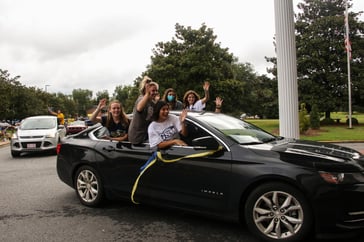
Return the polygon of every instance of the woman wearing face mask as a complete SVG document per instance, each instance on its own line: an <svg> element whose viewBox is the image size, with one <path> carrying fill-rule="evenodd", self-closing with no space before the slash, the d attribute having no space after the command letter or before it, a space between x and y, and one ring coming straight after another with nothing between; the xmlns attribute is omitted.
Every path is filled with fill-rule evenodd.
<svg viewBox="0 0 364 242"><path fill-rule="evenodd" d="M166 89L162 98L162 100L166 102L169 106L171 111L172 110L181 110L183 109L183 105L181 101L179 101L176 93L174 89L173 88L170 88Z"/></svg>

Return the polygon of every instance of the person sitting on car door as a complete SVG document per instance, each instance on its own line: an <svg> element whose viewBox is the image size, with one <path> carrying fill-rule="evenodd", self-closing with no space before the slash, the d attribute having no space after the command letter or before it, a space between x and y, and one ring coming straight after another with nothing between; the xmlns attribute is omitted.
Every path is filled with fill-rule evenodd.
<svg viewBox="0 0 364 242"><path fill-rule="evenodd" d="M189 91L185 92L183 99L184 107L185 108L192 111L201 111L205 109L206 105L206 103L209 99L209 91L210 83L207 81L205 81L203 87L205 95L203 98L200 98L200 97L196 92L192 90L187 90Z"/></svg>
<svg viewBox="0 0 364 242"><path fill-rule="evenodd" d="M130 121L127 116L123 110L122 105L120 101L116 100L111 101L108 108L107 115L99 116L100 111L106 106L107 100L104 98L100 100L98 105L96 109L92 114L90 120L94 123L99 122L109 130L110 135L102 137L106 139L118 141L124 141L128 139L128 130Z"/></svg>
<svg viewBox="0 0 364 242"><path fill-rule="evenodd" d="M216 113L220 113L221 111L223 100L221 97L217 96L215 100L215 111Z"/></svg>
<svg viewBox="0 0 364 242"><path fill-rule="evenodd" d="M162 100L167 102L170 106L170 110L182 110L183 108L183 104L180 100L179 102L176 91L172 88L167 88L169 89L166 89L162 98Z"/></svg>
<svg viewBox="0 0 364 242"><path fill-rule="evenodd" d="M154 82L149 76L145 76L140 84L140 90L141 94L137 99L134 106L132 120L129 127L129 141L134 145L140 145L148 140L148 127L152 120L153 111L155 103L159 100L160 97L158 92L159 88L158 83Z"/></svg>
<svg viewBox="0 0 364 242"><path fill-rule="evenodd" d="M179 135L187 136L187 129L184 123L187 115L187 109L182 110L180 116L170 115L169 112L170 107L168 103L162 100L159 100L154 107L153 118L154 121L149 125L148 129L148 133L150 145L151 148L156 147L160 149L164 149L174 145L186 146L187 145L184 141L180 139Z"/></svg>

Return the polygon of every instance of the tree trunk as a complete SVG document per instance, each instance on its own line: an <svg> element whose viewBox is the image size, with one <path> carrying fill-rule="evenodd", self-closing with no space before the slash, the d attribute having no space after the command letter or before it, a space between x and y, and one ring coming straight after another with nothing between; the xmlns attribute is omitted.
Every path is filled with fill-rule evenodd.
<svg viewBox="0 0 364 242"><path fill-rule="evenodd" d="M326 111L325 114L325 119L330 119L330 111Z"/></svg>

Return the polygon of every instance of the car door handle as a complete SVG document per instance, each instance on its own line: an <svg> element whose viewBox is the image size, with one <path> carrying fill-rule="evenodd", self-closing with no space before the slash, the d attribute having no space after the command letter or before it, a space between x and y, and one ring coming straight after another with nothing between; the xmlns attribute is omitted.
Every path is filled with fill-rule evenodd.
<svg viewBox="0 0 364 242"><path fill-rule="evenodd" d="M103 147L104 152L105 151L110 151L108 152L115 151L115 147L111 146L106 146L108 147Z"/></svg>

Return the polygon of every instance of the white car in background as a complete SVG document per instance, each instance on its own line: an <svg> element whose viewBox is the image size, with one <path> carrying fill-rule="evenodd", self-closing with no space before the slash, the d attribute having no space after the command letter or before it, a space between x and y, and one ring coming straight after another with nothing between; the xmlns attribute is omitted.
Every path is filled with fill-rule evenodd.
<svg viewBox="0 0 364 242"><path fill-rule="evenodd" d="M57 118L56 116L44 115L42 116L33 116L22 120L16 131L13 135L11 139L11 143L10 147L12 156L17 157L24 152L37 152L52 151L55 155L57 146L61 139L65 137L66 133L66 128L62 125L58 125Z"/></svg>

